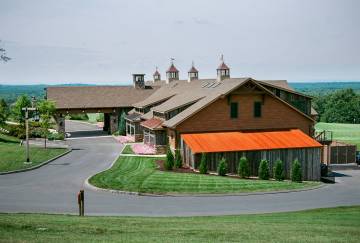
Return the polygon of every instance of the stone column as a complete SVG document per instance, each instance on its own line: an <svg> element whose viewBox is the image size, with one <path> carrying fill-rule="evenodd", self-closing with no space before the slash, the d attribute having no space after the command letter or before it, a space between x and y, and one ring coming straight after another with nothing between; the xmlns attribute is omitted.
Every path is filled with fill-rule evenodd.
<svg viewBox="0 0 360 243"><path fill-rule="evenodd" d="M62 133L65 134L65 117L62 113L54 115L54 118L56 122L56 128L58 133Z"/></svg>
<svg viewBox="0 0 360 243"><path fill-rule="evenodd" d="M110 118L108 113L104 113L104 122L103 131L109 131L109 127L110 125L109 126L110 120L109 120Z"/></svg>
<svg viewBox="0 0 360 243"><path fill-rule="evenodd" d="M119 114L117 113L111 113L110 116L110 130L109 130L111 134L117 131L118 129L118 122Z"/></svg>

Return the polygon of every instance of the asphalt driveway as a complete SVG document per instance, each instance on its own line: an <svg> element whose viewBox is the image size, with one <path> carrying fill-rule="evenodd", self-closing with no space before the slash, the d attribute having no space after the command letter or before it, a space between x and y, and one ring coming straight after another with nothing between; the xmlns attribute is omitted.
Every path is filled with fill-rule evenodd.
<svg viewBox="0 0 360 243"><path fill-rule="evenodd" d="M85 187L85 213L93 215L130 215L153 216L180 216L203 215L216 215L275 212L301 210L315 208L332 207L346 205L360 205L360 170L352 171L338 171L344 175L337 178L337 183L313 190L298 192L274 194L243 196L217 196L197 197L193 196L181 197L175 197L141 196L91 191ZM110 166L120 152L122 145L118 143L111 137L86 137L66 141L75 149L71 153L36 170L16 174L0 175L0 212L33 212L78 214L76 194L81 189L86 178Z"/></svg>

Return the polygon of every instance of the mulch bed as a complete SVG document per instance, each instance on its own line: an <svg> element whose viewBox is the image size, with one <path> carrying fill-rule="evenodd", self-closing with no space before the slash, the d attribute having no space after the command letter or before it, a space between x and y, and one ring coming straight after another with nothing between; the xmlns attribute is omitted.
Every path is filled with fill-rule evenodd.
<svg viewBox="0 0 360 243"><path fill-rule="evenodd" d="M184 167L180 168L176 168L174 167L172 171L172 172L185 173L198 173L189 168ZM157 164L159 170L161 171L165 171L169 172L170 171L165 170L164 165L165 160L156 160L156 164Z"/></svg>

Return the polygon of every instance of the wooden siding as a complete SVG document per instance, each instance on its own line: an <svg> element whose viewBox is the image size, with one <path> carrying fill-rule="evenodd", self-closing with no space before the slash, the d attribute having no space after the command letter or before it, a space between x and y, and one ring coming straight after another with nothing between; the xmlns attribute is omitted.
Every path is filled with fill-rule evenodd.
<svg viewBox="0 0 360 243"><path fill-rule="evenodd" d="M311 136L313 126L314 122L275 98L266 94L262 94L257 91L248 92L246 91L240 90L234 92L230 95L216 101L183 122L177 126L176 130L180 133L189 133L230 131L257 130L273 129L272 130L280 129L299 128L305 133ZM234 119L230 118L230 102L238 102L239 104L238 118ZM255 118L253 108L256 101L262 102L262 113L261 117Z"/></svg>
<svg viewBox="0 0 360 243"><path fill-rule="evenodd" d="M248 159L252 176L258 176L258 168L261 160L264 159L268 160L270 167L270 173L272 176L272 169L276 160L279 159L283 160L286 178L290 179L291 165L294 160L298 159L302 169L303 180L320 180L320 148L302 148L300 149L289 149L267 150L255 151L235 152L213 153L206 153L206 159L209 171L216 171L220 159L224 157L227 161L229 173L237 173L237 169L240 158L244 156ZM197 169L199 165L201 157L201 154L193 154L191 150L184 141L181 141L183 163L189 167Z"/></svg>

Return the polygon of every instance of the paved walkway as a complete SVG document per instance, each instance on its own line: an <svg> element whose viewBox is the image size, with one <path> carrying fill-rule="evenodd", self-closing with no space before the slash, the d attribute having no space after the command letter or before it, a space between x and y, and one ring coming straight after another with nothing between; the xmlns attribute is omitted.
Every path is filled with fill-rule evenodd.
<svg viewBox="0 0 360 243"><path fill-rule="evenodd" d="M166 197L128 195L104 192L98 192L85 189L85 213L93 215L130 215L153 216L177 216L210 215L240 214L290 211L326 207L332 207L344 205L360 205L360 170L341 171L345 176L336 178L338 183L332 185L328 185L322 188L308 191L288 193L244 196L227 196L221 197L217 196L199 197L194 196L180 197L164 196ZM86 178L108 167L117 156L123 146L110 137L98 137L93 138L77 139L68 141L74 150L67 155L36 170L16 174L0 175L0 212L33 212L78 214L76 194L81 189Z"/></svg>

